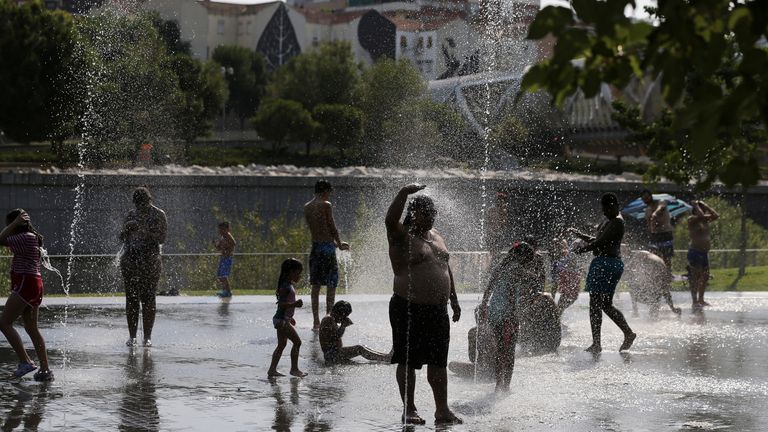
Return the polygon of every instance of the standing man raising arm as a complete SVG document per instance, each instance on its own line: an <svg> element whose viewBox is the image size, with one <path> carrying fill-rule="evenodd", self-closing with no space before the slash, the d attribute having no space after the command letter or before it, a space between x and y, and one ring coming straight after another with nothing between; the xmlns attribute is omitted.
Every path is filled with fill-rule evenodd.
<svg viewBox="0 0 768 432"><path fill-rule="evenodd" d="M428 365L427 378L432 390L436 406L435 419L436 424L457 424L463 422L447 406L447 360L450 337L450 322L446 306L450 299L454 322L459 320L461 311L457 298L452 274L449 264L449 253L444 240L433 227L437 212L432 199L422 195L414 197L408 205L404 222L399 222L409 196L423 189L424 185L412 184L402 188L394 199L387 213L385 222L389 247L389 256L394 274L393 293L389 306L389 316L393 337L393 354L391 362L397 364L396 377L404 409L402 419L403 424L425 424L424 420L420 417L414 402L415 382L415 369L420 369L424 364Z"/></svg>
<svg viewBox="0 0 768 432"><path fill-rule="evenodd" d="M690 272L690 277L689 284L691 292L693 309L709 306L704 300L704 293L708 284L709 278L709 259L708 254L711 248L711 244L709 223L719 218L719 214L713 209L702 201L693 201L692 206L693 207L692 214L688 219L688 225L690 237L690 244L687 256Z"/></svg>
<svg viewBox="0 0 768 432"><path fill-rule="evenodd" d="M304 213L306 221L311 233L312 245L309 261L312 311L313 315L313 331L318 331L320 326L318 307L320 289L323 284L327 287L326 306L326 314L330 314L335 302L335 291L338 284L338 265L336 255L336 248L343 250L349 250L349 244L341 240L335 223L331 204L329 200L333 189L331 183L325 180L320 180L315 185L313 199L304 205Z"/></svg>

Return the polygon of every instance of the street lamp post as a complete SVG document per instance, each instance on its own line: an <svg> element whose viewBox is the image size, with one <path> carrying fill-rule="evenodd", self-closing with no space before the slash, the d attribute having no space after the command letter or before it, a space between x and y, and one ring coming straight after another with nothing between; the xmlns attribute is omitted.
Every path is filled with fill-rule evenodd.
<svg viewBox="0 0 768 432"><path fill-rule="evenodd" d="M223 100L221 110L221 132L224 133L226 125L226 101ZM227 81L227 77L230 77L234 75L234 71L233 67L229 66L221 66L221 74Z"/></svg>

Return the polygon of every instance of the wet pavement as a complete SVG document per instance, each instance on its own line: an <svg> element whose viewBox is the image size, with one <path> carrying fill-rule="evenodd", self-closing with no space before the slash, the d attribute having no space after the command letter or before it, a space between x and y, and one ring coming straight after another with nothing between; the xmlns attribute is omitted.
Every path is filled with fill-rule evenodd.
<svg viewBox="0 0 768 432"><path fill-rule="evenodd" d="M391 365L363 364L329 367L322 365L319 345L311 330L310 307L297 311L298 330L302 340L300 367L311 375L303 379L290 378L266 379L266 369L276 341L271 321L275 305L270 297L237 297L229 304L220 303L216 298L161 298L152 349L124 347L127 331L120 298L70 299L64 326L65 299L46 299L40 323L49 346L56 382L47 385L35 383L30 377L20 381L4 379L0 385L0 410L2 430L239 431L392 431L399 430L400 406ZM708 297L712 305L701 314L692 314L684 293L674 297L684 308L682 318L665 311L654 321L641 306L641 317L631 317L628 294L619 295L618 304L639 336L631 352L621 355L615 351L620 343L620 331L607 319L603 321L605 352L596 359L582 351L590 343L586 296L564 314L565 335L559 353L535 357L518 357L510 396L495 399L491 383L459 378L449 373L449 402L453 410L464 418L466 424L441 430L469 431L518 430L621 431L711 430L768 431L768 293L717 293ZM387 352L391 339L387 315L388 296L341 296L353 303L352 325L345 336L346 344L362 343ZM467 361L467 331L473 324L471 311L478 301L478 295L462 296L464 318L452 327L451 360ZM417 374L416 402L423 416L431 420L434 406L424 370ZM17 361L4 338L0 343L0 375L9 376ZM290 365L287 348L279 368L286 373ZM414 430L435 430L431 422Z"/></svg>

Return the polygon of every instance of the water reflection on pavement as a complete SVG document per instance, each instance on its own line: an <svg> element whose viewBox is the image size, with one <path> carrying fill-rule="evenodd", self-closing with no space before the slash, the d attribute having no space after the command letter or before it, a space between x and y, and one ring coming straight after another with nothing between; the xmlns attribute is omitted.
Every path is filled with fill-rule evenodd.
<svg viewBox="0 0 768 432"><path fill-rule="evenodd" d="M241 430L312 431L399 431L399 402L392 365L362 364L324 367L316 335L309 330L312 322L310 308L297 310L298 331L303 341L299 366L311 375L305 378L266 379L268 361L276 342L271 323L273 298L237 297L230 303L219 303L217 299L161 298L152 349L124 347L127 332L121 299L72 299L84 303L69 307L67 327L60 322L64 307L47 298L48 308L41 311L41 327L49 345L56 382L41 385L28 378L18 380L3 379L0 385L0 412L3 430L237 431ZM449 375L449 403L467 424L437 430L467 431L520 430L619 431L702 430L768 431L768 293L712 294L712 307L694 315L688 308L680 319L669 312L652 321L645 310L629 320L639 337L630 353L615 352L622 338L618 330L607 322L604 326L604 353L594 357L582 351L590 342L586 297L565 312L563 343L558 353L535 357L521 356L516 363L511 395L501 399L493 396L493 384ZM353 325L344 337L348 344L362 343L387 352L391 341L387 315L387 296L344 296L354 305ZM424 370L417 373L416 404L429 424L409 430L436 430L431 421L434 405ZM452 327L450 359L467 361L467 331L474 323L466 318ZM16 364L15 355L4 340L0 344L0 375L9 376ZM462 297L463 310L472 310L478 299L475 295ZM628 296L620 294L617 305L626 311L630 309ZM288 349L279 368L285 372L289 369ZM61 369L64 351L67 356L67 369Z"/></svg>

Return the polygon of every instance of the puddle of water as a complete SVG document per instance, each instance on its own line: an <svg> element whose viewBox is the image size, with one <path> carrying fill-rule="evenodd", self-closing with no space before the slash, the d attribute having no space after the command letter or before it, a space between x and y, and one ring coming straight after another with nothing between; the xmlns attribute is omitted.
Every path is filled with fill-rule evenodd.
<svg viewBox="0 0 768 432"><path fill-rule="evenodd" d="M311 310L297 310L298 330L303 341L300 366L311 374L306 379L267 380L266 371L275 340L271 323L273 299L238 296L226 306L211 298L161 298L153 348L130 350L122 345L127 330L121 299L73 299L87 304L70 304L66 329L57 318L64 310L55 299L45 299L49 309L41 309L41 325L54 361L66 333L68 368L56 372L57 381L45 386L26 379L20 382L0 381L0 412L3 430L50 430L68 428L86 430L399 430L400 403L394 377L394 366L377 364L325 367L316 337L311 331ZM768 430L768 369L768 343L764 330L768 317L768 294L739 297L726 294L711 295L712 309L698 317L685 310L682 319L663 312L657 322L649 319L644 311L630 322L640 336L633 350L624 356L607 350L596 360L581 350L590 343L586 296L566 312L563 344L557 354L517 357L512 392L506 399L493 397L493 383L449 376L449 402L467 423L449 430L462 431L514 430L630 430L634 431L685 430ZM387 296L352 296L343 296L354 305L355 324L345 334L346 344L362 343L387 352L391 338L387 315ZM473 322L466 318L452 326L450 360L467 361L467 332ZM423 416L431 420L434 404L424 370L417 373L416 402ZM0 344L1 373L10 374L16 359L4 340ZM614 326L604 325L606 348L619 344L622 336ZM476 295L462 298L464 310L473 310ZM626 311L630 310L628 297L622 294L616 303ZM416 430L434 430L431 424ZM684 303L684 294L675 299Z"/></svg>

